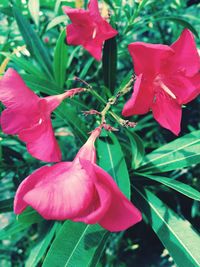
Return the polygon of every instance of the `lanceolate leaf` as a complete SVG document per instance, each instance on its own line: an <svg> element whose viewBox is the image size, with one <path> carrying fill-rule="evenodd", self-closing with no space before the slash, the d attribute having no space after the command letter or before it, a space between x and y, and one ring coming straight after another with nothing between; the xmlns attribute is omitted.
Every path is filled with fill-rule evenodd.
<svg viewBox="0 0 200 267"><path fill-rule="evenodd" d="M52 78L52 66L51 62L50 57L38 36L34 30L32 28L30 24L27 20L15 6L13 6L13 13L15 17L17 23L22 36L26 44L29 51L35 58L38 63L45 72L48 77Z"/></svg>
<svg viewBox="0 0 200 267"><path fill-rule="evenodd" d="M135 173L135 174L143 176L158 182L163 184L183 194L192 199L200 201L200 192L197 191L197 190L190 186L174 179L164 177L160 176L158 176L142 173Z"/></svg>
<svg viewBox="0 0 200 267"><path fill-rule="evenodd" d="M8 239L9 238L18 233L24 230L30 226L32 224L24 224L16 221L13 223L11 223L7 226L0 230L0 240Z"/></svg>
<svg viewBox="0 0 200 267"><path fill-rule="evenodd" d="M55 233L60 226L60 224L58 223L53 223L55 224L45 222L42 229L44 230L40 236L39 240L36 244L31 250L31 253L30 253L25 265L25 267L36 267L46 252L50 244L51 243Z"/></svg>
<svg viewBox="0 0 200 267"><path fill-rule="evenodd" d="M96 253L99 246L105 239L106 231L97 225L88 225L81 223L74 223L70 221L66 221L63 225L58 234L52 245L42 266L45 267L71 267L80 266L89 267L95 266L94 262L94 258L96 259L97 255ZM99 256L101 255L99 251Z"/></svg>
<svg viewBox="0 0 200 267"><path fill-rule="evenodd" d="M20 213L17 217L18 222L20 223L27 224L31 225L31 224L40 222L44 220L44 218L39 215L34 209L29 206L30 207L27 207L25 211L24 210L21 214Z"/></svg>
<svg viewBox="0 0 200 267"><path fill-rule="evenodd" d="M40 5L40 1L38 0L29 0L28 3L28 8L31 15L36 25L39 26L39 17Z"/></svg>
<svg viewBox="0 0 200 267"><path fill-rule="evenodd" d="M67 53L67 45L65 44L66 34L66 30L64 29L61 33L58 39L55 50L54 55L53 68L54 66L54 75L57 85L62 88L64 84L66 77L66 67L68 54Z"/></svg>
<svg viewBox="0 0 200 267"><path fill-rule="evenodd" d="M66 22L67 20L67 16L65 15L61 15L59 16L58 16L55 18L51 20L51 21L47 26L46 31L47 31L51 29L59 24L63 22Z"/></svg>
<svg viewBox="0 0 200 267"><path fill-rule="evenodd" d="M104 45L103 52L103 67L104 83L106 87L110 89L112 93L114 92L116 79L117 58L117 48L116 39L115 37L108 40L106 40Z"/></svg>
<svg viewBox="0 0 200 267"><path fill-rule="evenodd" d="M143 190L135 188L134 195L137 196L136 200L138 205L144 214L145 218L152 227L155 232L164 245L171 255L178 266L185 267L193 267L200 266L200 261L199 246L200 238L197 233L193 230L192 225L186 220L182 219L172 210L168 207L158 198L147 189Z"/></svg>
<svg viewBox="0 0 200 267"><path fill-rule="evenodd" d="M130 141L131 151L132 156L131 163L131 167L134 169L136 169L141 163L143 159L145 153L143 143L141 139L136 133L126 130L126 133Z"/></svg>
<svg viewBox="0 0 200 267"><path fill-rule="evenodd" d="M185 27L183 28L187 28L189 29L195 34L198 39L199 36L197 30L195 29L193 25L186 20L180 17L174 16L165 16L158 18L154 19L154 21L163 20L161 21L165 20L172 21L183 26Z"/></svg>
<svg viewBox="0 0 200 267"><path fill-rule="evenodd" d="M113 133L109 133L108 137L102 137L98 140L97 144L99 160L99 165L104 169L111 175L118 185L123 193L130 199L130 183L129 176L121 147L116 137Z"/></svg>
<svg viewBox="0 0 200 267"><path fill-rule="evenodd" d="M200 163L200 130L198 130L186 135L171 142L155 150L146 156L144 161L142 165L139 169L139 172L152 173L156 173L169 171L181 168L190 166L194 164Z"/></svg>

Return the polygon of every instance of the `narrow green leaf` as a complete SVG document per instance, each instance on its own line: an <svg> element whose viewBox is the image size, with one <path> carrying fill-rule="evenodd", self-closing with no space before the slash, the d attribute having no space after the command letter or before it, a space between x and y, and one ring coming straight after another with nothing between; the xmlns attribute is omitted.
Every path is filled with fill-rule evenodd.
<svg viewBox="0 0 200 267"><path fill-rule="evenodd" d="M15 221L16 222L12 223L0 230L0 240L8 239L14 235L24 230L30 226L30 224L25 224Z"/></svg>
<svg viewBox="0 0 200 267"><path fill-rule="evenodd" d="M61 88L63 88L65 82L66 76L66 67L68 55L67 50L67 45L65 44L66 34L66 30L64 29L61 33L56 44L56 47L54 53L53 67L54 71L54 75L57 85Z"/></svg>
<svg viewBox="0 0 200 267"><path fill-rule="evenodd" d="M15 55L13 55L9 53L4 52L0 52L0 54L4 55L4 56L9 58L19 67L25 71L29 73L38 77L42 77L45 78L45 76L40 72L42 71L36 68L38 67L34 66L33 68L32 62L24 57L23 56L19 57L18 57Z"/></svg>
<svg viewBox="0 0 200 267"><path fill-rule="evenodd" d="M196 164L200 163L200 130L188 134L173 141L155 150L146 156L141 167L139 168L139 172L154 173L164 172L191 166L192 164Z"/></svg>
<svg viewBox="0 0 200 267"><path fill-rule="evenodd" d="M185 267L195 267L200 266L200 259L199 248L200 238L191 225L188 221L181 218L172 210L168 207L158 198L147 189L144 190L138 189L134 187L134 195L137 196L136 200L138 205L144 214L144 217L152 227L158 237L164 245L171 255L178 266Z"/></svg>
<svg viewBox="0 0 200 267"><path fill-rule="evenodd" d="M113 93L115 89L116 77L117 59L117 46L116 39L115 37L105 41L103 51L103 69L104 83L106 87L110 89L111 93Z"/></svg>
<svg viewBox="0 0 200 267"><path fill-rule="evenodd" d="M11 211L12 211L13 207L13 203L14 199L12 198L8 199L2 200L0 202L0 213Z"/></svg>
<svg viewBox="0 0 200 267"><path fill-rule="evenodd" d="M29 224L29 225L31 224L40 222L44 220L45 219L32 208L33 207L28 206L22 213L17 216L17 219L19 223L25 224Z"/></svg>
<svg viewBox="0 0 200 267"><path fill-rule="evenodd" d="M34 21L38 28L39 24L39 17L40 5L40 1L38 0L29 0L28 3L28 7L30 14Z"/></svg>
<svg viewBox="0 0 200 267"><path fill-rule="evenodd" d="M61 118L71 127L74 134L81 142L82 143L83 143L87 140L88 136L88 131L86 126L84 122L78 117L77 112L75 108L71 106L68 106L64 103L63 103L54 111L57 116Z"/></svg>
<svg viewBox="0 0 200 267"><path fill-rule="evenodd" d="M34 56L36 60L40 65L41 67L45 72L48 77L52 78L52 66L50 57L37 34L36 33L32 28L30 24L27 20L15 6L13 6L12 10L22 36L25 42L30 53Z"/></svg>
<svg viewBox="0 0 200 267"><path fill-rule="evenodd" d="M132 169L134 169L138 168L142 161L145 153L143 143L141 139L136 133L126 130L126 133L130 141L131 147L132 157L131 161L131 165Z"/></svg>
<svg viewBox="0 0 200 267"><path fill-rule="evenodd" d="M197 190L190 186L186 184L181 182L174 179L172 179L160 176L156 176L148 174L142 173L134 173L141 176L146 177L153 180L163 184L179 192L192 199L200 201L200 192L197 191Z"/></svg>
<svg viewBox="0 0 200 267"><path fill-rule="evenodd" d="M189 29L195 34L198 39L199 37L198 33L197 31L191 23L190 23L186 20L180 17L174 16L167 16L165 17L155 18L153 21L165 20L172 21L183 26L184 28L188 28Z"/></svg>
<svg viewBox="0 0 200 267"><path fill-rule="evenodd" d="M124 156L120 145L117 138L116 137L113 133L109 133L107 137L100 137L100 138L97 142L97 148L99 159L99 166L100 166L110 174L116 182L124 194L130 199L130 181L125 160L124 161Z"/></svg>
<svg viewBox="0 0 200 267"><path fill-rule="evenodd" d="M94 58L90 58L85 64L79 76L79 77L83 79L83 77L84 79L89 69L94 62Z"/></svg>
<svg viewBox="0 0 200 267"><path fill-rule="evenodd" d="M42 266L45 267L73 267L78 266L91 267L96 265L92 264L94 259L97 255L95 254L98 248L99 244L105 239L106 231L97 225L88 225L81 223L75 223L70 221L66 221L63 225L50 248L48 253Z"/></svg>
<svg viewBox="0 0 200 267"><path fill-rule="evenodd" d="M47 26L46 31L47 31L53 28L61 23L66 22L67 22L67 16L65 15L61 15L59 16L58 16L51 20L51 21Z"/></svg>
<svg viewBox="0 0 200 267"><path fill-rule="evenodd" d="M45 222L45 228L40 236L39 240L36 244L31 250L31 252L25 264L25 267L34 267L38 266L38 262L39 263L46 252L50 244L51 243L55 233L60 225L61 224L55 223L52 226L52 223L48 224L50 223Z"/></svg>

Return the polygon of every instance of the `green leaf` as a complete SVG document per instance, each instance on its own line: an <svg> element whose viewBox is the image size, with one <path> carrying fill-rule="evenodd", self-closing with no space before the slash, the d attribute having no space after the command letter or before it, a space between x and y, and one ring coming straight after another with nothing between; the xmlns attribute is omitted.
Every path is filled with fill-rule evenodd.
<svg viewBox="0 0 200 267"><path fill-rule="evenodd" d="M107 88L109 88L112 93L113 93L115 89L116 77L117 59L117 46L116 39L115 37L105 41L103 51L103 69L104 83Z"/></svg>
<svg viewBox="0 0 200 267"><path fill-rule="evenodd" d="M72 129L75 136L80 140L82 144L85 143L88 137L88 131L86 126L84 122L78 117L77 112L75 108L71 106L68 106L64 103L63 103L54 111L56 115L65 121Z"/></svg>
<svg viewBox="0 0 200 267"><path fill-rule="evenodd" d="M200 238L191 225L188 221L181 218L172 210L168 207L158 198L147 189L144 190L138 189L134 187L135 191L134 194L137 198L136 199L138 207L143 211L144 217L152 227L158 237L169 252L178 266L185 267L193 267L200 266L200 259L199 248Z"/></svg>
<svg viewBox="0 0 200 267"><path fill-rule="evenodd" d="M0 230L0 240L8 239L14 235L19 233L20 232L24 230L30 226L30 224L26 224L20 223L16 221L13 223L12 223Z"/></svg>
<svg viewBox="0 0 200 267"><path fill-rule="evenodd" d="M39 0L29 0L28 3L28 8L32 18L33 18L34 21L38 28L39 24L39 18L40 4Z"/></svg>
<svg viewBox="0 0 200 267"><path fill-rule="evenodd" d="M66 34L66 30L64 29L61 33L56 44L56 46L54 54L53 67L54 71L54 75L57 85L61 88L63 88L65 82L66 76L66 67L68 55L67 50L67 45L65 44Z"/></svg>
<svg viewBox="0 0 200 267"><path fill-rule="evenodd" d="M153 21L165 20L172 21L181 25L185 28L187 28L191 30L196 36L198 39L199 37L197 30L194 27L194 26L184 19L176 16L165 16L167 17L162 17L154 19Z"/></svg>
<svg viewBox="0 0 200 267"><path fill-rule="evenodd" d="M174 179L172 179L160 176L156 176L148 174L138 173L134 173L141 176L146 177L153 180L163 184L179 192L192 199L200 201L200 192L197 191L197 190L190 186L186 184L181 182Z"/></svg>
<svg viewBox="0 0 200 267"><path fill-rule="evenodd" d="M31 252L25 264L25 267L34 267L38 266L38 262L39 263L46 252L49 246L50 245L55 234L55 233L60 225L59 223L54 223L52 227L52 223L48 224L45 221L45 225L44 223L45 228L43 227L44 228L39 238L39 240L36 244L31 250Z"/></svg>
<svg viewBox="0 0 200 267"><path fill-rule="evenodd" d="M40 222L44 220L45 219L32 208L33 207L28 206L22 213L17 216L17 218L18 222L23 224L27 224L31 225L31 224Z"/></svg>
<svg viewBox="0 0 200 267"><path fill-rule="evenodd" d="M46 31L47 31L53 28L61 23L66 22L67 22L67 16L65 15L61 15L59 16L58 16L51 20L51 21L47 26Z"/></svg>
<svg viewBox="0 0 200 267"><path fill-rule="evenodd" d="M75 223L70 221L66 221L63 225L50 248L42 266L43 267L71 267L78 266L91 267L97 265L94 263L98 262L98 258L100 257L100 253L98 250L99 245L103 246L102 245L102 241L104 244L106 240L105 235L108 235L108 233L98 225L88 225L81 223Z"/></svg>
<svg viewBox="0 0 200 267"><path fill-rule="evenodd" d="M146 156L141 167L137 170L140 172L153 173L157 173L169 171L186 167L188 167L194 164L200 163L200 130L188 134L173 141L155 150Z"/></svg>
<svg viewBox="0 0 200 267"><path fill-rule="evenodd" d="M98 141L97 142L97 148L99 160L98 162L100 166L110 174L116 182L123 193L130 199L130 181L125 160L124 161L124 156L120 145L117 138L116 137L113 133L109 133L107 137L100 137Z"/></svg>
<svg viewBox="0 0 200 267"><path fill-rule="evenodd" d="M12 211L13 207L13 203L14 199L12 198L8 199L2 200L0 202L0 213L11 211Z"/></svg>
<svg viewBox="0 0 200 267"><path fill-rule="evenodd" d="M36 75L23 74L21 75L27 86L31 88L32 90L50 95L53 95L58 94L62 92L62 89L56 85L56 83L52 81L50 81L44 78L35 76Z"/></svg>
<svg viewBox="0 0 200 267"><path fill-rule="evenodd" d="M136 133L126 130L126 133L130 141L131 149L131 156L132 154L131 165L132 169L134 169L138 168L142 161L145 153L143 143L141 139Z"/></svg>
<svg viewBox="0 0 200 267"><path fill-rule="evenodd" d="M3 52L0 53L0 54L4 55L4 56L9 58L19 67L25 71L31 74L36 76L37 77L41 77L45 78L45 76L40 72L42 71L36 68L38 67L34 66L34 68L32 62L29 62L31 61L22 56L20 57L15 56L17 55L13 55L9 53Z"/></svg>
<svg viewBox="0 0 200 267"><path fill-rule="evenodd" d="M49 78L52 78L52 65L50 57L37 34L36 33L32 28L30 24L27 20L15 6L13 6L13 13L14 15L20 31L29 51L39 64Z"/></svg>

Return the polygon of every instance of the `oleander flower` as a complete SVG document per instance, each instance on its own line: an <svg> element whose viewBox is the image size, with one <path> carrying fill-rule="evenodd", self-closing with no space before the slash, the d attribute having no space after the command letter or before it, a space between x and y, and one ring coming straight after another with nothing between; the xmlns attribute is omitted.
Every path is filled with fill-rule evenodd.
<svg viewBox="0 0 200 267"><path fill-rule="evenodd" d="M41 98L28 88L18 73L13 69L9 68L3 77L0 81L0 100L6 108L1 114L0 121L3 132L7 134L18 135L19 139L26 143L28 152L38 159L48 162L56 162L61 160L61 152L53 132L51 120L51 113L62 101L64 99L73 95L78 92L84 90L81 88L72 89L62 94Z"/></svg>
<svg viewBox="0 0 200 267"><path fill-rule="evenodd" d="M128 48L132 58L137 79L134 86L134 91L131 97L124 107L122 113L125 116L129 116L137 114L146 114L151 108L153 113L154 118L159 122L161 126L168 129L177 135L179 134L182 114L182 105L186 104L195 98L200 92L200 60L192 33L187 29L185 29L180 36L179 39L170 46L159 44L152 44L140 42L137 42L129 44Z"/></svg>
<svg viewBox="0 0 200 267"><path fill-rule="evenodd" d="M101 17L98 7L98 0L90 0L87 10L79 9L75 9L65 6L63 8L64 12L68 15L72 23L72 24L68 25L66 29L67 35L67 43L71 45L82 45L96 60L100 61L102 57L102 48L105 40L109 39L113 37L119 33L114 29L111 26L105 19Z"/></svg>
<svg viewBox="0 0 200 267"><path fill-rule="evenodd" d="M101 131L100 126L91 133L89 138L79 151L72 162L64 162L58 163L53 166L44 166L38 169L24 180L19 187L16 193L14 203L14 213L19 214L28 206L32 207L43 217L48 220L71 220L77 222L83 222L89 224L93 224L97 223L109 231L122 231L142 220L141 214L137 209L122 193L110 175L96 164L96 153L94 143Z"/></svg>

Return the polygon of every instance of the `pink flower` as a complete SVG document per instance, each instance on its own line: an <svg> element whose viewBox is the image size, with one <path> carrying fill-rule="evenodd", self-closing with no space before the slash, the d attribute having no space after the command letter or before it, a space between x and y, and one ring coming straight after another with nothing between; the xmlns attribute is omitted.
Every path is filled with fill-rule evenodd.
<svg viewBox="0 0 200 267"><path fill-rule="evenodd" d="M175 134L178 135L180 131L180 127L182 111L181 106L193 100L200 92L200 58L197 51L193 35L188 29L185 29L177 41L170 46L158 44L151 44L140 42L131 43L128 48L132 58L136 75L138 76L134 86L134 91L129 101L125 105L122 113L124 116L128 116L136 114L146 114L151 108L152 110L154 118L159 122L161 126L170 130Z"/></svg>
<svg viewBox="0 0 200 267"><path fill-rule="evenodd" d="M99 223L103 227L111 231L119 231L124 230L142 220L141 214L125 196L121 192L112 178L108 173L95 164L96 160L96 153L94 145L95 140L99 135L101 130L100 127L94 130L86 143L81 148L72 162L64 162L58 163L53 166L45 166L41 167L23 181L17 190L14 202L14 213L19 214L29 205L33 207L43 217L48 220L65 220L69 219L76 222L83 222L89 224Z"/></svg>
<svg viewBox="0 0 200 267"><path fill-rule="evenodd" d="M78 9L73 9L69 7L64 6L63 8L64 12L68 15L72 23L72 24L68 25L66 30L67 32L67 43L73 45L82 45L96 60L100 61L102 56L102 49L104 41L113 37L119 33L114 29L113 29L107 21L101 17L98 7L98 0L90 0L88 6L88 10Z"/></svg>
<svg viewBox="0 0 200 267"><path fill-rule="evenodd" d="M61 152L53 132L51 121L51 112L60 104L62 100L84 89L81 88L73 89L60 95L50 96L43 98L39 97L27 87L21 77L15 70L10 68L8 69L3 77L0 81L0 100L6 108L2 113L0 119L1 126L4 133L9 134L19 135L19 139L26 143L28 152L33 156L41 160L48 162L61 161Z"/></svg>

